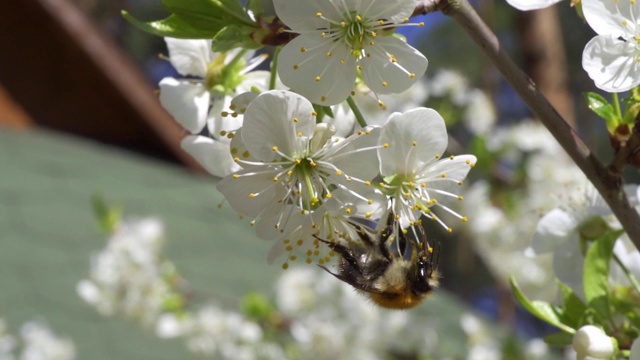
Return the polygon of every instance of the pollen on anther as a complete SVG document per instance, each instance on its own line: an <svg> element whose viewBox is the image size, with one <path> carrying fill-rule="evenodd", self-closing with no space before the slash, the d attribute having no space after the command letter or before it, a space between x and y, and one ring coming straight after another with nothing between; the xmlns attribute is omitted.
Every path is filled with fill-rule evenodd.
<svg viewBox="0 0 640 360"><path fill-rule="evenodd" d="M237 157L235 157L233 158L234 162L237 162L241 160Z"/></svg>
<svg viewBox="0 0 640 360"><path fill-rule="evenodd" d="M343 172L341 170L337 170L336 173L337 176L342 176Z"/></svg>
<svg viewBox="0 0 640 360"><path fill-rule="evenodd" d="M368 205L370 205L374 202L373 201L372 199L368 199L367 201Z"/></svg>
<svg viewBox="0 0 640 360"><path fill-rule="evenodd" d="M366 135L370 135L371 131L371 129L366 129L365 133Z"/></svg>
<svg viewBox="0 0 640 360"><path fill-rule="evenodd" d="M384 81L383 80L382 85L383 87L387 87L388 86L388 82Z"/></svg>
<svg viewBox="0 0 640 360"><path fill-rule="evenodd" d="M343 28L345 28L347 25L344 21L340 23L340 26Z"/></svg>
<svg viewBox="0 0 640 360"><path fill-rule="evenodd" d="M458 196L458 198L457 199L461 201L464 199L463 196Z"/></svg>
<svg viewBox="0 0 640 360"><path fill-rule="evenodd" d="M324 15L320 12L317 12L316 15L317 17L321 17Z"/></svg>
<svg viewBox="0 0 640 360"><path fill-rule="evenodd" d="M320 76L316 76L315 79L316 82L318 82L322 79L321 78Z"/></svg>
<svg viewBox="0 0 640 360"><path fill-rule="evenodd" d="M435 154L435 158L438 159L440 158L440 154Z"/></svg>
<svg viewBox="0 0 640 360"><path fill-rule="evenodd" d="M416 74L415 76L415 73L411 73L407 76L411 79L415 78Z"/></svg>
<svg viewBox="0 0 640 360"><path fill-rule="evenodd" d="M467 222L468 221L468 217L464 216L460 219L464 222Z"/></svg>
<svg viewBox="0 0 640 360"><path fill-rule="evenodd" d="M423 27L424 26L424 22L422 22L418 23L419 28L420 27Z"/></svg>
<svg viewBox="0 0 640 360"><path fill-rule="evenodd" d="M347 214L351 214L352 213L352 209L350 208L346 208L345 211Z"/></svg>
<svg viewBox="0 0 640 360"><path fill-rule="evenodd" d="M298 137L302 137L303 135L303 134L301 131L296 134Z"/></svg>
<svg viewBox="0 0 640 360"><path fill-rule="evenodd" d="M415 146L413 147L417 146L417 142L415 140L413 141L412 142L412 146Z"/></svg>
<svg viewBox="0 0 640 360"><path fill-rule="evenodd" d="M316 115L317 117L317 112L314 111L310 114L315 117Z"/></svg>
<svg viewBox="0 0 640 360"><path fill-rule="evenodd" d="M384 148L388 148L389 146L389 144L388 143L384 143L383 146Z"/></svg>
<svg viewBox="0 0 640 360"><path fill-rule="evenodd" d="M253 226L255 226L255 220L251 220L253 221L250 221L250 225Z"/></svg>
<svg viewBox="0 0 640 360"><path fill-rule="evenodd" d="M449 227L448 229L447 227L447 232L450 233L454 232L453 231L453 229Z"/></svg>
<svg viewBox="0 0 640 360"><path fill-rule="evenodd" d="M300 120L296 117L294 117L293 120L294 123L296 123Z"/></svg>
<svg viewBox="0 0 640 360"><path fill-rule="evenodd" d="M332 55L332 52L330 51L328 51L326 55L329 57L333 56Z"/></svg>
<svg viewBox="0 0 640 360"><path fill-rule="evenodd" d="M276 175L273 179L273 182L277 182L278 181L278 177Z"/></svg>
<svg viewBox="0 0 640 360"><path fill-rule="evenodd" d="M365 185L368 186L372 185L371 184L371 182L367 180L366 182L365 180Z"/></svg>
<svg viewBox="0 0 640 360"><path fill-rule="evenodd" d="M366 212L365 215L365 216L368 220L372 215L372 213L370 212Z"/></svg>

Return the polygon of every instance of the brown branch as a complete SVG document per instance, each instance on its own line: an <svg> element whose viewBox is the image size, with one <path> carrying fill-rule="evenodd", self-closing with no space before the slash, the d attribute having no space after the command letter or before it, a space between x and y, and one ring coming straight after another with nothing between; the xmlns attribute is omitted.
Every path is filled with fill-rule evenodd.
<svg viewBox="0 0 640 360"><path fill-rule="evenodd" d="M611 174L608 170L594 155L578 135L557 112L549 102L538 90L535 85L515 64L505 50L501 46L495 34L489 28L466 0L432 0L439 2L435 7L458 22L485 53L528 106L546 127L592 183L602 196L618 219L636 247L640 249L640 217L637 211L631 207L623 190L621 177ZM629 147L631 151L636 149Z"/></svg>

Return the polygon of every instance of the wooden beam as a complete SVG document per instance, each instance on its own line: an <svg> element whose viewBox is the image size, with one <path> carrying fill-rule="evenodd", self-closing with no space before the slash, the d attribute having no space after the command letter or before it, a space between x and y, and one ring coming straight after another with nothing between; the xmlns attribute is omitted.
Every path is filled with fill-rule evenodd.
<svg viewBox="0 0 640 360"><path fill-rule="evenodd" d="M157 157L183 163L195 169L201 169L197 163L179 147L183 130L160 105L153 88L149 85L141 72L113 41L95 27L82 11L69 0L21 0L6 2L0 14L0 82L37 124L124 147Z"/></svg>

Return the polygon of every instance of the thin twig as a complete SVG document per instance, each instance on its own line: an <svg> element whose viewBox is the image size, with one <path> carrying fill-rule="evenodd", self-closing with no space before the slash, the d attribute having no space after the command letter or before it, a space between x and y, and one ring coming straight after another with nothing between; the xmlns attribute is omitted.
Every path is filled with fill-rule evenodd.
<svg viewBox="0 0 640 360"><path fill-rule="evenodd" d="M612 175L607 169L594 155L577 134L558 113L544 96L537 89L534 83L515 64L505 50L501 46L496 36L489 28L466 0L433 0L437 9L450 16L459 23L492 61L505 78L537 117L547 128L599 192L607 203L620 222L635 246L640 249L640 217L635 209L631 207L623 190L621 177Z"/></svg>

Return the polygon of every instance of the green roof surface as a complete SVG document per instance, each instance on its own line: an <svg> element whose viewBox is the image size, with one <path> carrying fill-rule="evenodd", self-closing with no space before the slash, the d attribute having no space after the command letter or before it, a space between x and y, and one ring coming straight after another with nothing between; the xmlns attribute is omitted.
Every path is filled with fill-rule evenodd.
<svg viewBox="0 0 640 360"><path fill-rule="evenodd" d="M99 233L91 202L92 195L102 194L106 201L123 206L125 215L140 217L155 215L165 220L166 252L184 276L195 288L212 295L222 304L234 309L240 296L254 290L270 293L272 284L281 271L280 266L267 266L266 257L270 244L256 239L252 228L227 207L222 209L217 208L222 199L211 178L195 175L183 169L89 141L57 133L41 131L12 132L0 130L0 276L0 313L8 320L12 332L17 332L20 323L34 319L44 319L56 334L70 337L75 343L79 359L192 359L180 340L160 341L154 334L123 318L107 319L82 302L75 292L76 283L87 275L91 253L103 248L106 237Z"/></svg>

